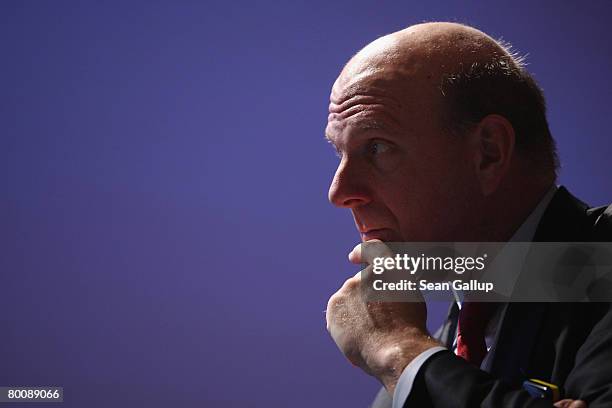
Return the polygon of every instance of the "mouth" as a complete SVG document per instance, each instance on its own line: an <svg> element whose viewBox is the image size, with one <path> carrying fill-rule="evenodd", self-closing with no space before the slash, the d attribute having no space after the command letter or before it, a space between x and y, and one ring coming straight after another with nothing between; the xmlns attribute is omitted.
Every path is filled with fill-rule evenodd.
<svg viewBox="0 0 612 408"><path fill-rule="evenodd" d="M371 229L364 231L360 231L361 239L364 242L369 240L376 239L386 242L393 241L393 231L387 228L380 228L376 229Z"/></svg>

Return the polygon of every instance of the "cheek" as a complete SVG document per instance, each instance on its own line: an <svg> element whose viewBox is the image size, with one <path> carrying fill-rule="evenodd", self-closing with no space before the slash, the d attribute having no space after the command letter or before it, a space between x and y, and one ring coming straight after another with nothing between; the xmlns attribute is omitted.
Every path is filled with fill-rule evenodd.
<svg viewBox="0 0 612 408"><path fill-rule="evenodd" d="M410 241L426 240L432 222L432 218L436 216L436 209L439 205L437 201L438 197L434 190L432 189L433 185L418 177L412 177L404 176L396 179L386 180L384 191L385 203L387 209L392 215L403 240Z"/></svg>
<svg viewBox="0 0 612 408"><path fill-rule="evenodd" d="M420 166L412 166L385 180L385 193L389 210L395 217L401 233L405 241L442 241L451 236L469 207L469 198L473 191L469 174L456 167L454 168L447 163L439 162L435 164L422 162Z"/></svg>
<svg viewBox="0 0 612 408"><path fill-rule="evenodd" d="M372 164L373 168L383 176L393 176L396 172L401 171L401 167L405 161L405 157L400 152L396 151L392 151L387 153L381 154L372 159Z"/></svg>

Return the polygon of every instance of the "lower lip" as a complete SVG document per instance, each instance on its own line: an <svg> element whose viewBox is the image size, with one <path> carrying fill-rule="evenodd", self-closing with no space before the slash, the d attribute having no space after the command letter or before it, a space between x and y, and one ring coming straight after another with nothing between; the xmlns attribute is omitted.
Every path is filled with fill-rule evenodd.
<svg viewBox="0 0 612 408"><path fill-rule="evenodd" d="M390 241L390 230L386 229L374 229L376 230L372 230L365 232L361 233L361 235L362 241L366 241L374 239L377 239L383 241Z"/></svg>

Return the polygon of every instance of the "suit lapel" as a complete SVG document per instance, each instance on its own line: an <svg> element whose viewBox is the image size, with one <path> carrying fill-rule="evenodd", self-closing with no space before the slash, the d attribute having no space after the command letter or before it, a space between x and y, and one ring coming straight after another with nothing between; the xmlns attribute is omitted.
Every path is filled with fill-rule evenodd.
<svg viewBox="0 0 612 408"><path fill-rule="evenodd" d="M545 303L509 303L500 330L497 337L498 341L492 350L493 357L485 361L486 365L483 369L498 377L504 378L507 382L516 383L523 379L527 373L531 356L531 351L538 335L542 320L549 305Z"/></svg>
<svg viewBox="0 0 612 408"><path fill-rule="evenodd" d="M453 301L450 305L447 316L446 320L433 336L436 339L442 343L448 349L452 350L454 340L456 332L459 311L457 303Z"/></svg>

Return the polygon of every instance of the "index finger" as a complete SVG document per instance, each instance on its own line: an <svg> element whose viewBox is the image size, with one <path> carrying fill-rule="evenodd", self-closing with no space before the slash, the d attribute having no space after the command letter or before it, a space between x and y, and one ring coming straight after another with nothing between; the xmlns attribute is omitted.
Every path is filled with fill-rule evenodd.
<svg viewBox="0 0 612 408"><path fill-rule="evenodd" d="M394 254L386 244L379 240L370 240L355 246L348 256L349 260L353 263L358 264L362 263L369 264L373 263L374 258L381 258L394 257Z"/></svg>

